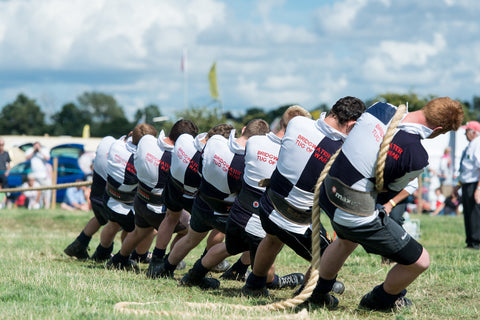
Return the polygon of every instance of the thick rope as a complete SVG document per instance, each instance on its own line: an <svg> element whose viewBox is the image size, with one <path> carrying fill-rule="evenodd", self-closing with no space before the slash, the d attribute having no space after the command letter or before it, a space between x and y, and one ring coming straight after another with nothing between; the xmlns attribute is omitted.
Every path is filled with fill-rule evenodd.
<svg viewBox="0 0 480 320"><path fill-rule="evenodd" d="M52 185L47 186L43 186L24 188L20 187L16 188L6 188L0 189L1 194L2 193L8 193L21 192L33 190L54 190L67 188L71 187L86 186L90 185L93 183L90 181L80 181L78 182L68 183Z"/></svg>
<svg viewBox="0 0 480 320"><path fill-rule="evenodd" d="M134 302L120 302L114 305L114 311L127 314L142 315L174 316L197 318L201 316L197 313L182 311L149 310L132 308L131 306L144 306L163 303L164 302L159 301L157 302L148 302L144 303ZM307 309L303 309L299 312L294 314L287 314L271 315L263 317L256 315L252 316L256 319L262 320L277 319L296 319L294 320L310 319ZM225 312L224 308L237 309L238 305L226 305L214 303L196 303L186 302L185 305L191 308L218 309L222 309L222 312ZM243 319L250 318L248 315L243 314L239 315L227 315L231 319Z"/></svg>
<svg viewBox="0 0 480 320"><path fill-rule="evenodd" d="M293 309L307 300L311 295L317 284L319 277L319 270L321 258L320 255L320 241L321 212L319 202L320 188L331 167L341 150L340 148L336 153L332 155L322 171L318 179L315 187L312 211L312 256L310 276L302 291L295 297L278 302L270 304L258 306L224 305L234 309L247 310L264 310L275 311ZM389 147L395 133L397 127L406 111L406 105L400 105L397 110L389 126L381 144L379 154L377 158L375 174L376 178L376 188L382 191L384 181L383 176L384 174L385 162ZM120 302L115 305L115 310L122 312L133 312L134 309L125 308L127 305L132 304L139 305L139 303L131 302ZM209 303L202 305L207 308L215 308L220 305ZM297 316L306 310L305 309L302 312L292 315ZM158 315L165 315L164 310ZM145 314L140 312L137 314ZM167 313L171 315L175 313Z"/></svg>
<svg viewBox="0 0 480 320"><path fill-rule="evenodd" d="M383 139L377 159L375 173L376 181L376 185L375 185L377 192L382 192L384 187L383 173L385 166L385 162L391 142L395 133L396 129L402 118L407 109L405 104L399 105L395 114L391 122Z"/></svg>

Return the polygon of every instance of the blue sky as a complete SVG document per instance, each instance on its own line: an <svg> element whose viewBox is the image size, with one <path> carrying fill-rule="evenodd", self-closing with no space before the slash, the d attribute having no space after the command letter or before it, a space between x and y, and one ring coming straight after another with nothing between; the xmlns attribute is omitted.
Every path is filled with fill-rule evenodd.
<svg viewBox="0 0 480 320"><path fill-rule="evenodd" d="M2 0L0 4L0 107L12 102L19 93L24 93L38 102L49 117L66 103L72 102L85 91L98 91L113 95L131 119L137 109L153 103L158 105L164 114L171 115L185 107L185 82L188 105L199 106L210 103L207 75L212 63L216 60L218 85L224 109L239 113L255 105L269 110L288 103L297 103L309 109L321 103L333 104L340 96L353 95L365 100L386 92L428 94L469 100L480 93L480 0L350 0L314 1L260 0L256 1L180 0L40 0ZM187 49L187 73L182 73L180 63L183 49Z"/></svg>

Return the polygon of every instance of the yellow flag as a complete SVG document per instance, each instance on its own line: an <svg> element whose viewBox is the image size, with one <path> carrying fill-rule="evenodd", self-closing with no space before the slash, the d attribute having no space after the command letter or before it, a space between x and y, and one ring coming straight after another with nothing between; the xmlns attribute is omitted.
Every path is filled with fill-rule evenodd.
<svg viewBox="0 0 480 320"><path fill-rule="evenodd" d="M82 138L90 138L90 127L87 123L86 125L84 125L83 129Z"/></svg>
<svg viewBox="0 0 480 320"><path fill-rule="evenodd" d="M218 91L216 75L216 61L212 66L209 73L210 93L213 99L217 100L219 95Z"/></svg>

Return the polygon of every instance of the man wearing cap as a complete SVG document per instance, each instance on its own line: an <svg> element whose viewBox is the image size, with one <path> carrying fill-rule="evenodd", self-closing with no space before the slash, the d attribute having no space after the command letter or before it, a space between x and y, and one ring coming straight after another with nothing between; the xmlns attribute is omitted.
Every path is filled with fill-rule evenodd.
<svg viewBox="0 0 480 320"><path fill-rule="evenodd" d="M476 121L471 121L462 127L465 131L466 138L469 142L462 154L460 165L460 170L459 181L461 185L462 193L462 199L463 209L467 248L471 249L480 250L480 185L479 181L480 175L480 139L478 138L480 131L480 123Z"/></svg>

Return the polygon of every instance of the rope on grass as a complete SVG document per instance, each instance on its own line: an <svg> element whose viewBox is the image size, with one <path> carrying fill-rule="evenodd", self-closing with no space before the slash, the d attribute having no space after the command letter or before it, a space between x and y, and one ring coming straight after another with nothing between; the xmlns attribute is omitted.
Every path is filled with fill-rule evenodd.
<svg viewBox="0 0 480 320"><path fill-rule="evenodd" d="M185 317L198 318L199 314L190 312L182 311L149 310L132 308L132 306L144 306L163 303L160 301L155 302L148 302L144 303L134 302L120 302L114 305L114 309L115 311L128 314L141 315L173 316L180 316ZM255 319L262 320L279 319L277 320L286 319L296 319L294 320L310 319L307 309L303 309L299 312L294 314L286 314L270 315L262 317L255 315ZM238 307L234 305L221 305L217 303L196 303L186 302L185 305L191 308L218 309L224 309L226 307ZM244 314L240 315L227 315L231 319L245 319L250 317L247 315ZM237 309L239 308L232 308Z"/></svg>
<svg viewBox="0 0 480 320"><path fill-rule="evenodd" d="M338 149L336 153L331 156L320 175L315 186L314 197L312 211L312 256L310 276L302 291L295 297L278 302L265 305L257 306L229 305L220 305L242 310L261 310L276 311L292 309L306 301L311 295L316 286L319 276L319 270L321 258L320 255L320 231L321 221L320 217L321 213L319 201L320 188L333 163L342 149ZM406 111L406 106L402 104L397 109L394 115L381 144L379 154L375 166L376 187L377 191L383 190L385 161L389 148L397 127ZM126 307L130 304L138 305L142 303L128 302L120 302L115 305L115 310L122 312L135 313L136 309L130 309ZM201 305L206 308L218 308L218 304L207 303ZM291 315L297 317L304 312L306 312L305 308L299 313ZM161 311L162 315L167 311ZM185 305L192 305L190 302ZM168 313L169 316L174 313ZM152 304L148 302L144 304ZM139 312L138 314L144 314Z"/></svg>
<svg viewBox="0 0 480 320"><path fill-rule="evenodd" d="M25 188L21 187L15 188L4 188L0 189L1 194L2 193L8 193L21 192L35 190L54 190L80 186L88 186L92 184L92 182L90 181L78 181L80 182L67 183L52 185L45 186L31 187Z"/></svg>

